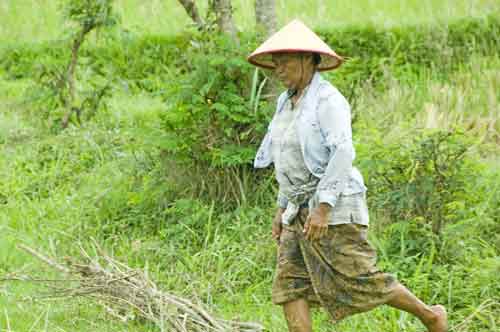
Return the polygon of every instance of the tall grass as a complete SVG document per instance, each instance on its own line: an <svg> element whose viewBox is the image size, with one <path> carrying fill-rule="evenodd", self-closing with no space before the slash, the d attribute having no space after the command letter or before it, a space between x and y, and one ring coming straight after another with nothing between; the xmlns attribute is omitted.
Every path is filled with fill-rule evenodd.
<svg viewBox="0 0 500 332"><path fill-rule="evenodd" d="M496 0L445 0L441 1L429 0L388 0L384 1L364 0L355 2L346 0L333 1L329 0L277 0L277 6L280 26L295 18L299 18L314 28L337 28L343 26L374 24L385 28L400 25L423 23L442 22L469 16L479 17L500 11L500 6ZM60 38L62 34L61 27L62 19L58 13L58 1L4 0L0 4L0 40L33 42ZM123 28L134 32L150 34L176 34L184 30L191 22L177 0L116 0L116 8L122 19ZM239 29L243 31L252 31L254 26L253 0L233 0L236 22ZM206 11L207 1L197 1L203 13Z"/></svg>
<svg viewBox="0 0 500 332"><path fill-rule="evenodd" d="M367 121L371 126L375 125L390 137L392 132L397 136L409 126L415 128L439 129L451 130L459 128L465 128L470 135L476 136L481 144L498 145L500 141L500 96L497 92L500 87L500 75L497 69L500 65L498 58L493 57L472 58L470 62L461 66L457 71L448 74L446 78L440 77L442 73L438 74L433 70L423 69L419 75L421 79L405 82L394 77L390 70L386 71L383 79L385 88L383 93L368 84L361 87L363 92L355 96L355 116Z"/></svg>

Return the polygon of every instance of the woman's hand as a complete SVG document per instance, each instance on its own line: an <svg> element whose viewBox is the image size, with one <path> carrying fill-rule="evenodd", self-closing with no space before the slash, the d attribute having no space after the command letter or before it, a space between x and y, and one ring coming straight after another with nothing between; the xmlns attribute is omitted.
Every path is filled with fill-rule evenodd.
<svg viewBox="0 0 500 332"><path fill-rule="evenodd" d="M307 240L318 240L327 234L329 221L329 215L331 210L331 206L326 203L321 203L318 207L312 210L308 217L304 226L303 232L305 235Z"/></svg>
<svg viewBox="0 0 500 332"><path fill-rule="evenodd" d="M278 208L274 217L272 225L272 238L277 241L278 245L279 243L282 230L282 215L286 209L282 208Z"/></svg>

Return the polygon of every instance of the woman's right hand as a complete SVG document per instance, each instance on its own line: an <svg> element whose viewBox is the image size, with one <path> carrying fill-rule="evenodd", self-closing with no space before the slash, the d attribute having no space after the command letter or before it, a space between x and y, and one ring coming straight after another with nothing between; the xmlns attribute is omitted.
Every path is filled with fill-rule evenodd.
<svg viewBox="0 0 500 332"><path fill-rule="evenodd" d="M278 208L275 215L273 219L272 230L272 238L279 244L281 234L282 230L282 215L286 209L282 208Z"/></svg>

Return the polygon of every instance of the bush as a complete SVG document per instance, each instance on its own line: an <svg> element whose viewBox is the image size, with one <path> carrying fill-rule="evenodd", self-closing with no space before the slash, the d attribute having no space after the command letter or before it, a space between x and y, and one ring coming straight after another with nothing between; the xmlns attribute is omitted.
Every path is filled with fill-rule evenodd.
<svg viewBox="0 0 500 332"><path fill-rule="evenodd" d="M365 172L368 186L371 193L371 206L378 210L383 210L392 222L405 221L419 222L432 228L433 234L440 235L444 224L450 222L461 220L467 215L467 209L480 199L467 190L470 186L469 182L474 181L479 165L467 157L467 152L472 142L459 132L433 131L418 131L389 144L379 139L367 144L365 150L361 150L361 166Z"/></svg>
<svg viewBox="0 0 500 332"><path fill-rule="evenodd" d="M245 60L245 52L240 51L231 41L222 37L217 37L203 41L194 41L192 45L181 59L185 67L175 85L171 86L165 97L168 104L168 111L163 114L162 123L166 133L164 149L184 159L207 164L214 167L235 166L252 163L255 148L266 129L266 116L270 111L267 107L267 103L260 101L260 107L251 108L249 88L252 84L251 80L254 69Z"/></svg>
<svg viewBox="0 0 500 332"><path fill-rule="evenodd" d="M208 36L203 34L192 41L190 48L177 60L183 64L175 81L164 95L168 109L160 116L164 135L159 142L160 147L181 164L199 172L202 177L197 183L209 181L216 190L212 192L215 196L224 200L229 192L234 192L233 198L239 201L246 199L245 193L253 191L246 187L245 183L255 183L255 180L246 181L250 175L256 147L266 131L268 119L272 113L273 106L258 97L258 89L250 90L253 78L253 87L262 86L258 74L253 67L246 62L245 56L248 50L234 45L232 41L224 37ZM204 176L209 170L217 180L212 182Z"/></svg>

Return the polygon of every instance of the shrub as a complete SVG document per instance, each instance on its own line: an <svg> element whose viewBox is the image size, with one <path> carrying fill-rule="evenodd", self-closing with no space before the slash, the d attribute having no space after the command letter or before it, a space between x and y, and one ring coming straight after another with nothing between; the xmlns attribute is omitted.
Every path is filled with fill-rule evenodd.
<svg viewBox="0 0 500 332"><path fill-rule="evenodd" d="M367 149L359 151L364 155L360 158L371 193L371 205L376 209L385 211L392 222L404 221L415 221L431 227L434 234L440 235L444 224L462 219L466 215L468 207L479 199L471 194L467 189L471 187L466 183L474 181L476 172L479 166L466 156L472 141L459 132L436 131L418 131L390 144L378 139L366 145Z"/></svg>
<svg viewBox="0 0 500 332"><path fill-rule="evenodd" d="M168 110L162 114L161 122L164 134L159 145L181 163L187 164L203 173L204 180L211 182L205 176L208 169L219 180L214 186L220 186L215 193L216 197L222 198L227 196L227 191L237 191L236 198L245 200L245 192L251 192L243 184L250 171L257 144L259 143L266 129L272 106L256 96L256 91L251 92L252 76L256 81L253 86L260 86L258 74L253 76L255 69L246 62L245 58L247 51L242 47L238 47L230 40L222 36L215 37L202 34L191 42L190 48L178 60L183 64L174 84L170 85L165 97Z"/></svg>

